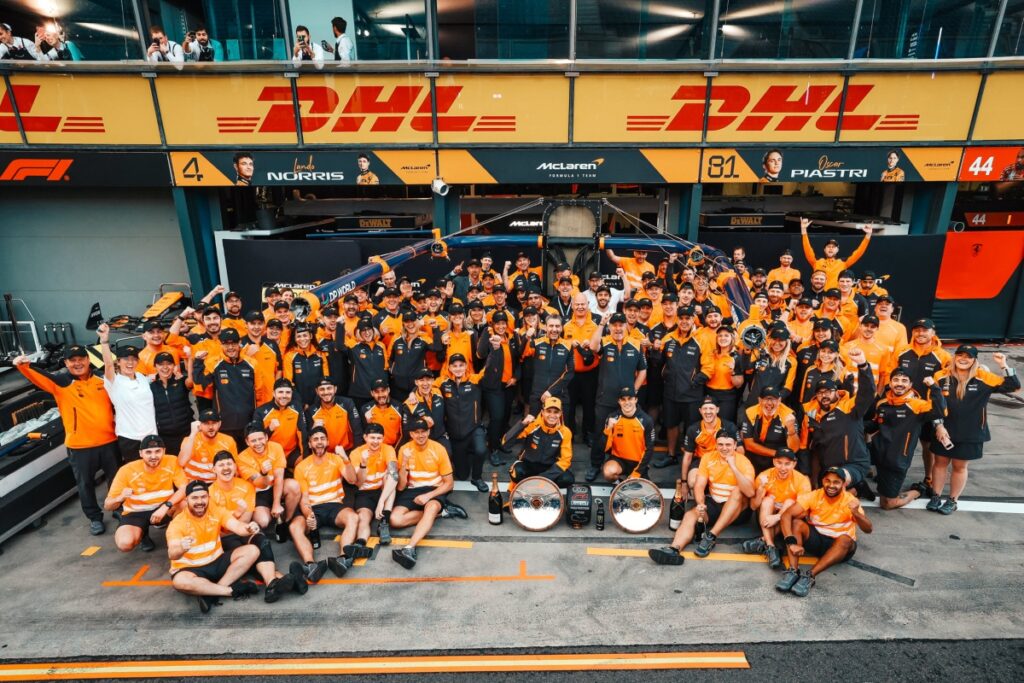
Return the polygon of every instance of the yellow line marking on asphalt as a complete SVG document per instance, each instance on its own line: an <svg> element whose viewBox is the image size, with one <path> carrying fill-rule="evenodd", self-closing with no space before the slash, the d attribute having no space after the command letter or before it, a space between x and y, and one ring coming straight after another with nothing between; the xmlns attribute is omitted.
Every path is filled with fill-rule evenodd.
<svg viewBox="0 0 1024 683"><path fill-rule="evenodd" d="M97 552L101 550L101 546L90 546L85 549L81 554L81 556L86 557L90 557L97 553Z"/></svg>
<svg viewBox="0 0 1024 683"><path fill-rule="evenodd" d="M299 658L149 661L127 662L21 663L0 665L0 682L34 680L162 678L243 676L286 676L363 675L405 673L421 673L620 670L713 669L749 669L750 665L743 652L601 653L550 655L529 654L505 655L381 657L377 658Z"/></svg>
<svg viewBox="0 0 1024 683"><path fill-rule="evenodd" d="M687 559L725 561L766 564L766 559L760 555L753 555L715 552L704 558L698 558L693 552L685 551L681 554ZM612 556L649 558L647 550L643 549L609 548L605 547L587 547L587 554L595 556ZM802 557L799 564L813 565L818 558Z"/></svg>

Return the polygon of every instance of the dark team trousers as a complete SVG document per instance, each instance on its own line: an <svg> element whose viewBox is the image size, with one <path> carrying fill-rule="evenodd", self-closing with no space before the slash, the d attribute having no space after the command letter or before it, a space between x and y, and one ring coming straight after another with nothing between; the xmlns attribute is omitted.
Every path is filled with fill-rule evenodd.
<svg viewBox="0 0 1024 683"><path fill-rule="evenodd" d="M617 406L605 406L599 404L595 406L595 419L593 425L590 460L591 466L598 469L602 467L605 457L605 447L607 439L604 434L605 424L611 413L617 410Z"/></svg>
<svg viewBox="0 0 1024 683"><path fill-rule="evenodd" d="M477 426L468 436L458 439L451 439L452 461L455 479L459 480L478 479L482 478L482 472L484 460L487 454L486 437L486 432L483 426Z"/></svg>
<svg viewBox="0 0 1024 683"><path fill-rule="evenodd" d="M597 389L597 370L575 374L569 385L569 404L565 413L565 423L575 435L577 431L576 412L577 405L582 407L582 423L583 429L579 431L584 433L591 429L594 423L595 413L594 397Z"/></svg>
<svg viewBox="0 0 1024 683"><path fill-rule="evenodd" d="M119 436L117 438L117 447L119 452L120 460L122 464L131 462L140 458L140 451L141 441Z"/></svg>
<svg viewBox="0 0 1024 683"><path fill-rule="evenodd" d="M495 389L482 388L482 399L489 416L487 430L487 446L492 451L498 449L501 445L501 440L508 422L515 393L513 387L502 387Z"/></svg>
<svg viewBox="0 0 1024 683"><path fill-rule="evenodd" d="M546 464L523 461L516 461L510 468L509 472L511 481L518 482L528 477L539 476L552 480L560 488L566 488L574 484L574 476L571 470L564 471L555 466L550 466Z"/></svg>
<svg viewBox="0 0 1024 683"><path fill-rule="evenodd" d="M120 455L116 441L101 446L79 449L67 448L68 456L77 485L80 502L84 514L91 520L103 520L103 511L97 499L95 488L95 481L98 471L103 470L108 489L120 465Z"/></svg>

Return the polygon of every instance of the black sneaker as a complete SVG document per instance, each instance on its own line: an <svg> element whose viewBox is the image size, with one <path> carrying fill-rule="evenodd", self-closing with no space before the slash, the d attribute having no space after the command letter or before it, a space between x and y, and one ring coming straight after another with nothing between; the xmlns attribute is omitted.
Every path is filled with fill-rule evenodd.
<svg viewBox="0 0 1024 683"><path fill-rule="evenodd" d="M236 600L240 599L244 599L251 595L257 594L259 590L258 586L253 582L244 580L240 580L231 585L232 593L232 598Z"/></svg>
<svg viewBox="0 0 1024 683"><path fill-rule="evenodd" d="M289 575L292 579L293 584L291 589L300 595L305 595L308 590L308 584L303 564L297 561L292 561L289 567Z"/></svg>
<svg viewBox="0 0 1024 683"><path fill-rule="evenodd" d="M938 512L944 515L950 515L954 513L958 508L956 499L949 497L945 501L938 510Z"/></svg>
<svg viewBox="0 0 1024 683"><path fill-rule="evenodd" d="M766 554L768 561L769 569L776 570L782 566L782 562L778 548L774 546L766 546Z"/></svg>
<svg viewBox="0 0 1024 683"><path fill-rule="evenodd" d="M750 539L743 541L741 548L745 554L759 555L765 553L767 545L763 539L761 537Z"/></svg>
<svg viewBox="0 0 1024 683"><path fill-rule="evenodd" d="M867 482L862 480L855 487L857 497L869 501L875 501L877 497L875 493Z"/></svg>
<svg viewBox="0 0 1024 683"><path fill-rule="evenodd" d="M415 547L406 547L399 549L393 549L392 554L393 560L397 562L403 567L408 570L410 570L415 566L417 559L417 555Z"/></svg>
<svg viewBox="0 0 1024 683"><path fill-rule="evenodd" d="M449 518L468 519L468 513L464 508L454 503L448 502L443 506L441 516L444 518Z"/></svg>
<svg viewBox="0 0 1024 683"><path fill-rule="evenodd" d="M385 546L391 544L392 540L390 530L390 526L387 517L382 517L378 523L378 528L379 544Z"/></svg>
<svg viewBox="0 0 1024 683"><path fill-rule="evenodd" d="M806 597L809 593L810 589L814 586L815 580L809 570L803 570L800 574L798 579L790 589L791 593L799 597Z"/></svg>
<svg viewBox="0 0 1024 683"><path fill-rule="evenodd" d="M345 557L355 559L372 557L373 550L364 545L356 543L358 544L345 545L342 550Z"/></svg>
<svg viewBox="0 0 1024 683"><path fill-rule="evenodd" d="M105 533L106 529L105 525L102 519L97 520L90 520L90 534L94 536L101 535Z"/></svg>
<svg viewBox="0 0 1024 683"><path fill-rule="evenodd" d="M675 566L682 565L685 559L681 553L672 546L667 547L650 549L648 552L649 557L656 563L660 565L671 565Z"/></svg>
<svg viewBox="0 0 1024 683"><path fill-rule="evenodd" d="M197 596L197 601L202 614L207 614L212 608L214 606L218 604L218 599L214 596Z"/></svg>
<svg viewBox="0 0 1024 683"><path fill-rule="evenodd" d="M598 476L599 472L599 468L595 467L589 467L585 475L585 480L588 482L592 482L596 480Z"/></svg>
<svg viewBox="0 0 1024 683"><path fill-rule="evenodd" d="M327 565L335 575L336 577L341 578L347 573L348 569L352 567L354 560L351 558L343 556L339 556L337 557L332 557L327 559Z"/></svg>
<svg viewBox="0 0 1024 683"><path fill-rule="evenodd" d="M926 506L926 510L937 512L939 511L943 504L941 496L937 495L933 495L929 501Z"/></svg>
<svg viewBox="0 0 1024 683"><path fill-rule="evenodd" d="M148 533L145 533L142 538L140 542L139 546L143 552L152 552L156 547L154 542L150 537Z"/></svg>
<svg viewBox="0 0 1024 683"><path fill-rule="evenodd" d="M704 558L708 556L716 545L717 537L709 531L704 533L694 549L694 553L697 557Z"/></svg>
<svg viewBox="0 0 1024 683"><path fill-rule="evenodd" d="M659 457L652 462L651 466L655 468L663 468L679 464L679 459L671 457L666 454Z"/></svg>
<svg viewBox="0 0 1024 683"><path fill-rule="evenodd" d="M775 585L776 590L784 593L789 592L792 587L796 584L800 577L799 572L795 569L786 569L780 579Z"/></svg>
<svg viewBox="0 0 1024 683"><path fill-rule="evenodd" d="M481 479L477 478L478 479L473 479L469 482L480 492L484 493L488 492L489 488L487 484Z"/></svg>
<svg viewBox="0 0 1024 683"><path fill-rule="evenodd" d="M284 591L281 580L280 578L275 578L266 586L264 594L264 599L266 603L273 603L279 600Z"/></svg>
<svg viewBox="0 0 1024 683"><path fill-rule="evenodd" d="M328 567L327 561L314 562L306 563L305 570L305 575L308 583L315 584L322 578Z"/></svg>
<svg viewBox="0 0 1024 683"><path fill-rule="evenodd" d="M501 456L499 449L491 452L489 459L490 462L493 467L499 467L507 463Z"/></svg>

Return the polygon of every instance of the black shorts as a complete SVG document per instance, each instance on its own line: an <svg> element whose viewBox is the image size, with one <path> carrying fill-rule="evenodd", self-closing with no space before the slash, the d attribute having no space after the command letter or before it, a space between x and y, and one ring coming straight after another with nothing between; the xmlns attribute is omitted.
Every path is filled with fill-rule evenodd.
<svg viewBox="0 0 1024 683"><path fill-rule="evenodd" d="M707 516L708 520L707 525L709 529L716 524L721 514L724 507L724 503L719 503L712 498L710 494L705 496L705 504L707 508ZM729 526L734 524L745 523L749 520L752 512L749 506L744 504L739 515Z"/></svg>
<svg viewBox="0 0 1024 683"><path fill-rule="evenodd" d="M397 492L394 504L394 508L403 507L411 511L424 511L424 506L415 503L413 499L424 493L428 493L434 489L434 487L418 487L416 488L410 488ZM444 496L434 498L443 506L446 502Z"/></svg>
<svg viewBox="0 0 1024 683"><path fill-rule="evenodd" d="M324 503L311 506L316 520L318 529L328 526L336 527L336 520L341 511L347 508L351 509L352 506L350 501L346 501L342 503L333 502L329 503ZM302 517L302 510L296 510L295 517Z"/></svg>
<svg viewBox="0 0 1024 683"><path fill-rule="evenodd" d="M905 460L905 464L901 464L899 461L880 463L877 467L877 490L880 495L886 498L897 498L900 494L908 471L912 460L911 458L902 458L898 460Z"/></svg>
<svg viewBox="0 0 1024 683"><path fill-rule="evenodd" d="M608 455L605 462L613 461L618 463L622 471L622 476L623 478L627 477L633 473L639 463L635 461L612 455ZM646 467L640 474L641 477L647 478Z"/></svg>
<svg viewBox="0 0 1024 683"><path fill-rule="evenodd" d="M235 534L226 534L221 537L221 542L225 555L229 556L238 548L248 544L250 539L239 536Z"/></svg>
<svg viewBox="0 0 1024 683"><path fill-rule="evenodd" d="M274 497L273 487L270 487L264 490L257 491L255 497L255 507L257 508L262 507L270 509L273 505L273 495Z"/></svg>
<svg viewBox="0 0 1024 683"><path fill-rule="evenodd" d="M122 513L118 526L134 526L142 529L143 533L147 533L151 525L150 519L154 511L138 511L140 512ZM164 522L158 527L165 527L171 518L169 515L164 518Z"/></svg>
<svg viewBox="0 0 1024 683"><path fill-rule="evenodd" d="M380 499L381 489L373 490L358 490L354 497L354 509L357 510L365 508L375 511Z"/></svg>
<svg viewBox="0 0 1024 683"><path fill-rule="evenodd" d="M690 412L688 403L667 399L663 399L662 423L667 428L674 428L678 427L685 430L689 425L689 416Z"/></svg>
<svg viewBox="0 0 1024 683"><path fill-rule="evenodd" d="M945 449L937 440L932 443L932 452L936 455L956 460L963 460L968 461L982 459L984 443L954 442L953 449Z"/></svg>
<svg viewBox="0 0 1024 683"><path fill-rule="evenodd" d="M188 572L214 583L218 582L224 575L227 571L231 563L229 552L225 551L215 560L209 564L195 567L183 568L174 573Z"/></svg>
<svg viewBox="0 0 1024 683"><path fill-rule="evenodd" d="M809 526L809 534L803 545L806 555L820 558L832 547L837 538L820 534L814 526ZM854 541L847 555L840 561L844 562L852 558L856 551L857 546L856 541Z"/></svg>

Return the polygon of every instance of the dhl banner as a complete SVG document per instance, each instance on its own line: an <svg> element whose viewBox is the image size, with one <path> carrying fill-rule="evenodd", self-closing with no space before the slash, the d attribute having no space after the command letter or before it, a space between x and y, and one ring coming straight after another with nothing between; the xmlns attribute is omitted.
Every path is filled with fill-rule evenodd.
<svg viewBox="0 0 1024 683"><path fill-rule="evenodd" d="M968 147L964 149L963 157L960 167L959 180L968 182L975 181L1019 181L1024 180L1024 145L1006 147Z"/></svg>
<svg viewBox="0 0 1024 683"><path fill-rule="evenodd" d="M206 151L170 152L170 159L175 185L180 187L231 186L387 185L428 184L436 177L433 152L428 150L384 150L360 152L342 152L300 151L290 152L258 150L254 152L240 149L236 151Z"/></svg>
<svg viewBox="0 0 1024 683"><path fill-rule="evenodd" d="M29 152L0 152L0 186L93 187L133 187L170 186L170 177L166 154L161 152L129 152L115 153L93 152L76 152L72 154L33 151Z"/></svg>
<svg viewBox="0 0 1024 683"><path fill-rule="evenodd" d="M8 90L4 81L0 80L0 144L8 144L13 145L22 143L22 139L14 113L11 93Z"/></svg>
<svg viewBox="0 0 1024 683"><path fill-rule="evenodd" d="M91 144L160 145L160 138L148 79L138 75L90 75L17 73L10 76L12 93L7 91L0 106L0 128L8 134L13 123L15 133L17 128L13 113L12 94L29 144Z"/></svg>
<svg viewBox="0 0 1024 683"><path fill-rule="evenodd" d="M500 149L440 150L440 172L447 182L459 184L528 183L547 184L574 183L637 183L696 182L699 175L699 150L695 149L587 149Z"/></svg>
<svg viewBox="0 0 1024 683"><path fill-rule="evenodd" d="M708 183L755 182L763 183L794 182L818 183L823 182L886 182L955 181L963 150L959 147L918 148L856 147L834 146L815 148L800 147L796 148L775 147L704 149L701 164L701 180Z"/></svg>
<svg viewBox="0 0 1024 683"><path fill-rule="evenodd" d="M987 77L972 136L975 141L1018 140L1024 138L1021 126L1021 108L1024 103L1024 71L992 73Z"/></svg>

